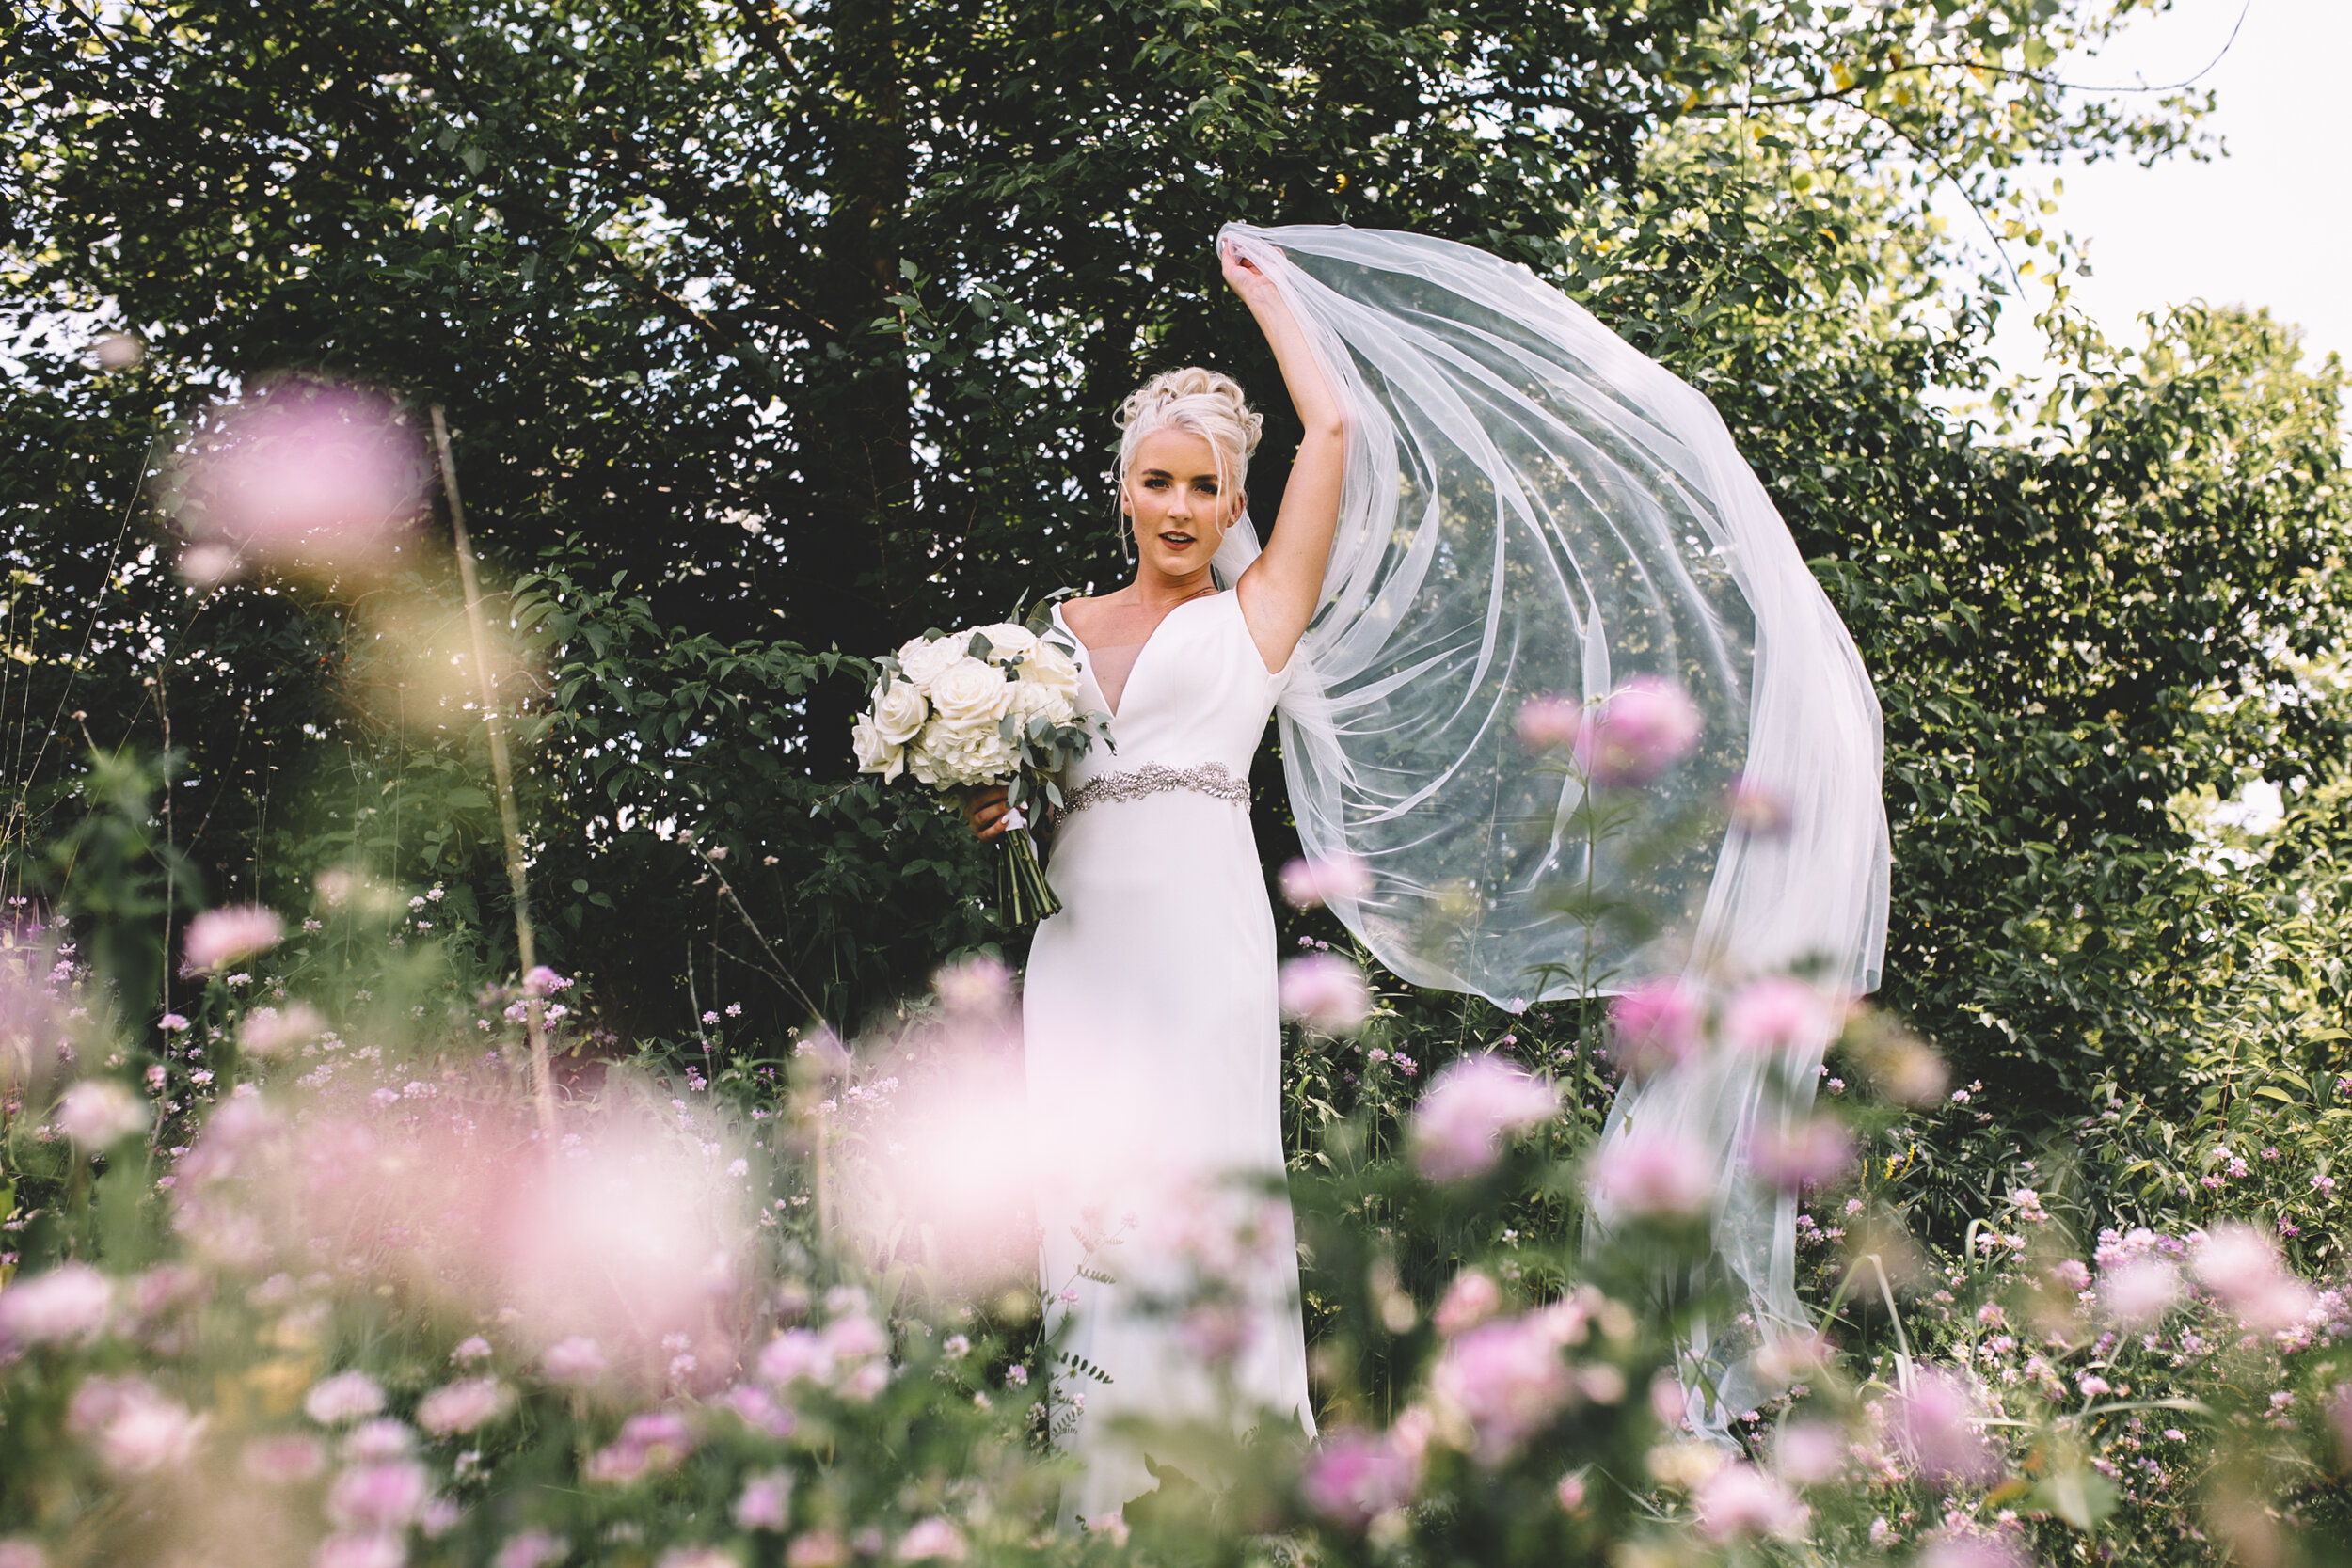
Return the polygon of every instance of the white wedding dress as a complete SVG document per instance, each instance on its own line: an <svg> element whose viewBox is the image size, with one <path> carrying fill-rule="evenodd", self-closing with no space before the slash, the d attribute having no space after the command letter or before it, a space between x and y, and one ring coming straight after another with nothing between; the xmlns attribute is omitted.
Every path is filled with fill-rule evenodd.
<svg viewBox="0 0 2352 1568"><path fill-rule="evenodd" d="M1156 1486L1146 1442L1119 1428L1120 1418L1294 1423L1312 1434L1291 1213L1280 1195L1279 1034L1274 924L1248 812L1249 767L1289 672L1268 673L1232 591L1180 603L1136 655L1113 710L1084 647L1055 614L1081 666L1081 706L1112 712L1113 750L1098 746L1072 766L1047 874L1064 910L1037 929L1023 998L1027 1089L1037 1123L1052 1140L1047 1188L1039 1195L1043 1286L1065 1360L1050 1371L1061 1446L1084 1465L1065 1497L1064 1520L1100 1520ZM1189 1294L1196 1269L1225 1276L1225 1295L1205 1306Z"/></svg>

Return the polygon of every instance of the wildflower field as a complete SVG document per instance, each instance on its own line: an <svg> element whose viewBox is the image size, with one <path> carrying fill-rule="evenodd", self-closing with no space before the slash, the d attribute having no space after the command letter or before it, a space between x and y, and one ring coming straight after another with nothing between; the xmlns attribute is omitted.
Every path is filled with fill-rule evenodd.
<svg viewBox="0 0 2352 1568"><path fill-rule="evenodd" d="M1360 6L404 5L174 5L38 8L12 40L0 245L10 340L0 420L0 1568L121 1563L850 1568L869 1563L1863 1564L2325 1563L2352 1560L2352 1328L2338 1171L2352 1154L2352 773L2342 374L2264 313L2188 308L2110 343L2067 307L2075 251L2036 171L2072 153L2162 155L2194 139L2196 95L2090 100L2042 67L2142 8L2126 0L1893 0L1872 7L1674 0L1392 17ZM1857 640L1884 705L1894 909L1881 991L1851 999L1785 975L1499 1010L1384 975L1321 906L1349 868L1301 863L1271 747L1251 784L1288 963L1283 1115L1321 1441L1240 1413L1152 1434L1163 1484L1109 1528L1061 1529L1055 1440L1089 1376L1061 1356L1026 1204L1058 1154L1018 1086L1021 929L1001 909L997 863L938 802L856 777L850 732L888 649L1118 572L1094 476L1116 400L1146 371L1200 361L1271 388L1216 285L1206 237L1228 217L1407 227L1521 259L1713 399ZM1824 1018L1837 1037L1812 1078L1765 1077L1798 1115L1735 1173L1744 1201L1798 1203L1796 1271L1814 1331L1744 1323L1708 1244L1714 1192L1670 1146L1598 1143L1620 1082L1769 1054ZM1240 1354L1223 1281L1274 1193L1205 1194L1165 1307L1204 1366ZM1648 725L1539 704L1519 719L1526 766L1618 770L1625 788L1687 741L1657 689ZM2036 393L1992 386L1982 348L1999 309L2039 313L2069 368ZM1699 1323L1761 1393L1721 1444L1690 1428Z"/></svg>

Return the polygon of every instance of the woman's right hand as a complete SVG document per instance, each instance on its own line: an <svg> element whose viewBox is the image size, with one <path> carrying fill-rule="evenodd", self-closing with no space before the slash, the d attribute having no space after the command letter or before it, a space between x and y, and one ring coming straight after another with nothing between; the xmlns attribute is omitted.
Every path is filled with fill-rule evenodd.
<svg viewBox="0 0 2352 1568"><path fill-rule="evenodd" d="M983 841L993 840L1004 832L1009 813L1007 785L995 784L973 790L966 799L964 809L967 820L976 837Z"/></svg>

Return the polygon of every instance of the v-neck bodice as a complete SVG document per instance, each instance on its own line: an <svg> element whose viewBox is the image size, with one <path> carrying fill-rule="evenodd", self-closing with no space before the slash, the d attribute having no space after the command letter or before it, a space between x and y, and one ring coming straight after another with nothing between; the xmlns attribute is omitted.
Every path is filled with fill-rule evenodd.
<svg viewBox="0 0 2352 1568"><path fill-rule="evenodd" d="M1289 672L1268 673L1233 593L1227 591L1181 603L1170 610L1138 649L1127 673L1110 729L1114 749L1096 746L1073 763L1064 785L1073 788L1104 773L1129 770L1154 762L1179 768L1215 762L1244 778ZM1056 605L1054 621L1076 646L1082 701L1107 713L1113 712L1095 670L1096 657L1069 626Z"/></svg>

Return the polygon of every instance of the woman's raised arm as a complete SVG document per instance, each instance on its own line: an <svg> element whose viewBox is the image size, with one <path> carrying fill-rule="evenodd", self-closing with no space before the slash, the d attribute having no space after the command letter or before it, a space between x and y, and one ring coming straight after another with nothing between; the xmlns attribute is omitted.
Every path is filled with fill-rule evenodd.
<svg viewBox="0 0 2352 1568"><path fill-rule="evenodd" d="M1282 503L1265 549L1236 584L1245 619L1269 670L1283 668L1314 613L1338 520L1346 428L1341 404L1295 316L1271 280L1229 243L1220 248L1224 277L1250 309L1270 344L1305 433L1292 466Z"/></svg>

